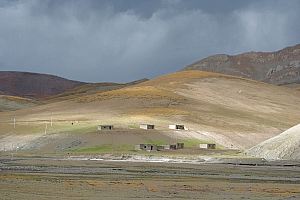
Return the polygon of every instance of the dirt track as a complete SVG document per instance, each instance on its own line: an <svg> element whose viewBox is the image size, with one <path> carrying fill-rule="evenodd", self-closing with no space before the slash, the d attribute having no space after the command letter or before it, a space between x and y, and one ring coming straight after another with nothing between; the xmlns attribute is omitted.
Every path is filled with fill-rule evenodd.
<svg viewBox="0 0 300 200"><path fill-rule="evenodd" d="M0 189L1 199L143 199L147 198L154 199L262 199L300 199L300 167L297 165L291 167L273 166L259 166L220 164L204 164L194 165L186 164L152 163L111 162L101 161L67 161L44 158L32 158L28 159L22 158L11 160L7 158L2 158L0 166Z"/></svg>

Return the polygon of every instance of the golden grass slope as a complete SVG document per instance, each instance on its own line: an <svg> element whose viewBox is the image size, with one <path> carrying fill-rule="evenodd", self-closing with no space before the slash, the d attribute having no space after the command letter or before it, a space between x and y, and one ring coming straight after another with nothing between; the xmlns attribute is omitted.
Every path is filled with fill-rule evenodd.
<svg viewBox="0 0 300 200"><path fill-rule="evenodd" d="M111 83L89 83L87 84L81 85L66 91L63 93L45 98L44 101L49 103L51 102L55 102L72 99L87 95L95 93L99 93L115 89L118 89L124 87L124 85L123 84Z"/></svg>
<svg viewBox="0 0 300 200"><path fill-rule="evenodd" d="M134 98L147 100L147 99L151 100L158 99L163 99L171 101L174 101L184 99L179 95L177 95L172 92L169 91L164 89L160 89L156 87L150 86L133 86L135 87L130 87L122 89L114 90L85 96L78 99L79 102L89 102L106 100L113 99L129 99Z"/></svg>
<svg viewBox="0 0 300 200"><path fill-rule="evenodd" d="M119 89L130 86L147 81L147 79L142 79L140 80L139 80L127 83L113 83L109 82L97 83L87 83L76 87L66 91L63 93L56 95L43 99L45 103L57 102L65 100L69 100L79 98L83 96L86 96L96 94L100 94L100 93L109 91Z"/></svg>

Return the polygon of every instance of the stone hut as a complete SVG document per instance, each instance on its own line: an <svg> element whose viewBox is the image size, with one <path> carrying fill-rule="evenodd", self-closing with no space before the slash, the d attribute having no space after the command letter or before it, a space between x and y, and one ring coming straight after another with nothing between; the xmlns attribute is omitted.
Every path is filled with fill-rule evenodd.
<svg viewBox="0 0 300 200"><path fill-rule="evenodd" d="M183 149L184 147L184 143L178 143L176 144L177 148L178 149Z"/></svg>
<svg viewBox="0 0 300 200"><path fill-rule="evenodd" d="M151 144L140 144L135 146L135 150L139 150L152 151L157 151L157 145Z"/></svg>

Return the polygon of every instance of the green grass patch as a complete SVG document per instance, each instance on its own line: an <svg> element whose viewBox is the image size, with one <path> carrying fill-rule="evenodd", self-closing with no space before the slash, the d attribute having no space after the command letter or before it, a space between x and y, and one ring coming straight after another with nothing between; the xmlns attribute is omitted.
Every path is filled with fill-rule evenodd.
<svg viewBox="0 0 300 200"><path fill-rule="evenodd" d="M146 144L163 145L171 143L163 140L155 140L149 139L144 142Z"/></svg>
<svg viewBox="0 0 300 200"><path fill-rule="evenodd" d="M133 125L128 125L128 128L133 129L138 129L139 127L139 125L135 124L131 124Z"/></svg>
<svg viewBox="0 0 300 200"><path fill-rule="evenodd" d="M73 134L85 133L96 132L97 130L97 126L93 126L89 125L91 126L80 126L72 128L71 127L68 131L67 129L66 132L75 133Z"/></svg>
<svg viewBox="0 0 300 200"><path fill-rule="evenodd" d="M104 144L104 145L89 147L83 147L72 150L72 152L79 153L113 153L117 152L118 153L123 153L121 152L127 153L135 150L133 145L126 144L118 145Z"/></svg>
<svg viewBox="0 0 300 200"><path fill-rule="evenodd" d="M190 139L178 140L178 142L183 143L184 143L184 146L188 148L193 148L197 147L198 148L200 143L210 143L207 141L196 139L192 139L192 138Z"/></svg>
<svg viewBox="0 0 300 200"><path fill-rule="evenodd" d="M64 133L79 134L83 134L97 131L97 125L92 123L87 123L81 122L77 123L73 123L73 125L72 126L72 122L64 122L62 123L53 123L53 125L51 128L49 124L48 125L48 133Z"/></svg>

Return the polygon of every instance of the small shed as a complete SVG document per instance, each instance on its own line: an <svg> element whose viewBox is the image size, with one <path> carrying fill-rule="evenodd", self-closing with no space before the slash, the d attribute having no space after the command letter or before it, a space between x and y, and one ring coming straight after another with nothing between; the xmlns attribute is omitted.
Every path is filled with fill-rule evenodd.
<svg viewBox="0 0 300 200"><path fill-rule="evenodd" d="M139 150L152 151L157 151L157 145L149 144L140 144L135 146L135 150Z"/></svg>
<svg viewBox="0 0 300 200"><path fill-rule="evenodd" d="M178 143L176 144L177 148L178 149L183 149L184 147L184 143Z"/></svg>
<svg viewBox="0 0 300 200"><path fill-rule="evenodd" d="M184 147L184 143L178 143L174 144L170 144L158 145L157 148L158 151L163 150L170 150L183 149Z"/></svg>
<svg viewBox="0 0 300 200"><path fill-rule="evenodd" d="M173 124L175 125L169 125L169 129L178 130L184 130L185 128L185 126L183 125L177 124Z"/></svg>
<svg viewBox="0 0 300 200"><path fill-rule="evenodd" d="M154 129L155 127L155 125L149 124L140 124L140 128L143 129L147 130L150 129Z"/></svg>
<svg viewBox="0 0 300 200"><path fill-rule="evenodd" d="M168 144L164 145L160 145L159 147L159 150L170 150L170 145Z"/></svg>
<svg viewBox="0 0 300 200"><path fill-rule="evenodd" d="M165 146L166 145L158 145L157 148L158 151L161 151L166 149Z"/></svg>
<svg viewBox="0 0 300 200"><path fill-rule="evenodd" d="M98 125L98 130L112 130L113 129L113 125Z"/></svg>
<svg viewBox="0 0 300 200"><path fill-rule="evenodd" d="M210 143L203 143L205 144L201 144L198 146L202 149L216 149L216 144Z"/></svg>

